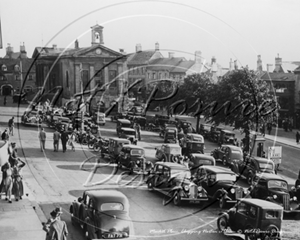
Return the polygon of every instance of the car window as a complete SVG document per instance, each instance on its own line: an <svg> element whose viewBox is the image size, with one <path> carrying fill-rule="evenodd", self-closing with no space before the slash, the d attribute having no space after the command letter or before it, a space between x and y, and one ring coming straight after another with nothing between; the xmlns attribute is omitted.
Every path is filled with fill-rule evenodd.
<svg viewBox="0 0 300 240"><path fill-rule="evenodd" d="M101 211L117 210L121 211L125 209L124 208L123 204L119 203L103 203L101 206Z"/></svg>
<svg viewBox="0 0 300 240"><path fill-rule="evenodd" d="M94 209L95 207L95 205L93 199L90 199L90 201L88 207Z"/></svg>
<svg viewBox="0 0 300 240"><path fill-rule="evenodd" d="M285 181L277 180L272 180L268 181L268 188L274 188L287 189L287 183Z"/></svg>
<svg viewBox="0 0 300 240"><path fill-rule="evenodd" d="M168 167L164 167L163 170L163 175L167 177L170 177L170 169Z"/></svg>
<svg viewBox="0 0 300 240"><path fill-rule="evenodd" d="M159 174L162 174L163 172L163 166L161 165L157 165L156 168L155 172Z"/></svg>
<svg viewBox="0 0 300 240"><path fill-rule="evenodd" d="M90 199L88 195L86 195L84 202L86 204L88 204Z"/></svg>
<svg viewBox="0 0 300 240"><path fill-rule="evenodd" d="M216 174L212 174L212 173L207 176L209 182L212 183L216 181Z"/></svg>
<svg viewBox="0 0 300 240"><path fill-rule="evenodd" d="M137 155L135 156L140 156L144 154L144 151L141 149L135 149L131 150L131 155L133 156Z"/></svg>
<svg viewBox="0 0 300 240"><path fill-rule="evenodd" d="M248 216L252 218L256 218L257 210L257 208L253 206L250 206L249 213L249 215Z"/></svg>
<svg viewBox="0 0 300 240"><path fill-rule="evenodd" d="M237 212L241 213L246 214L247 210L247 205L245 203L241 203L238 205Z"/></svg>
<svg viewBox="0 0 300 240"><path fill-rule="evenodd" d="M280 217L280 215L278 211L271 210L267 210L265 213L265 218L268 219L276 219Z"/></svg>

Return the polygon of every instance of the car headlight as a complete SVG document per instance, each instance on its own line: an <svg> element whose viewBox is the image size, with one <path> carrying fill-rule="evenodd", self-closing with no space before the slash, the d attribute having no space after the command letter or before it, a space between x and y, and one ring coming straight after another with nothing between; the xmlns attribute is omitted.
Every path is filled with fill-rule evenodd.
<svg viewBox="0 0 300 240"><path fill-rule="evenodd" d="M235 193L235 189L232 188L230 191L233 195Z"/></svg>
<svg viewBox="0 0 300 240"><path fill-rule="evenodd" d="M248 189L244 189L243 191L245 195L249 194L249 190Z"/></svg>
<svg viewBox="0 0 300 240"><path fill-rule="evenodd" d="M273 195L273 198L276 199L277 199L277 195Z"/></svg>
<svg viewBox="0 0 300 240"><path fill-rule="evenodd" d="M297 201L297 197L295 195L293 198L294 201Z"/></svg>
<svg viewBox="0 0 300 240"><path fill-rule="evenodd" d="M189 186L187 185L185 185L184 188L185 191L189 191Z"/></svg>
<svg viewBox="0 0 300 240"><path fill-rule="evenodd" d="M203 189L202 186L198 186L198 190L200 193Z"/></svg>

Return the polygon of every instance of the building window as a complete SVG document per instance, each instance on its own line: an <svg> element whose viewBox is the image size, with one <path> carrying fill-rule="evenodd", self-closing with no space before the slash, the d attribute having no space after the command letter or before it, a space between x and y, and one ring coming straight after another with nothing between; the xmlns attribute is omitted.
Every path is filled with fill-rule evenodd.
<svg viewBox="0 0 300 240"><path fill-rule="evenodd" d="M82 83L83 91L90 90L89 77L89 71L87 70L82 70Z"/></svg>
<svg viewBox="0 0 300 240"><path fill-rule="evenodd" d="M20 75L15 75L15 79L16 81L20 81Z"/></svg>
<svg viewBox="0 0 300 240"><path fill-rule="evenodd" d="M33 80L33 78L32 74L29 74L28 76L28 80L31 81Z"/></svg>
<svg viewBox="0 0 300 240"><path fill-rule="evenodd" d="M148 73L148 79L151 79L151 75L152 74Z"/></svg>
<svg viewBox="0 0 300 240"><path fill-rule="evenodd" d="M95 82L96 86L98 83L98 87L102 87L105 83L104 72L104 70L101 71L97 70L96 72L97 74L95 76Z"/></svg>
<svg viewBox="0 0 300 240"><path fill-rule="evenodd" d="M153 79L156 79L156 75L157 74L153 73Z"/></svg>
<svg viewBox="0 0 300 240"><path fill-rule="evenodd" d="M7 71L7 69L6 65L3 64L1 68L3 72L4 71Z"/></svg>
<svg viewBox="0 0 300 240"><path fill-rule="evenodd" d="M117 87L116 77L117 75L117 71L115 70L109 70L109 82L111 83L110 86L113 87Z"/></svg>
<svg viewBox="0 0 300 240"><path fill-rule="evenodd" d="M66 87L69 88L69 75L67 70L66 73Z"/></svg>
<svg viewBox="0 0 300 240"><path fill-rule="evenodd" d="M15 65L14 69L17 73L20 69L21 68L17 65Z"/></svg>
<svg viewBox="0 0 300 240"><path fill-rule="evenodd" d="M159 77L157 78L162 79L162 73L159 73Z"/></svg>

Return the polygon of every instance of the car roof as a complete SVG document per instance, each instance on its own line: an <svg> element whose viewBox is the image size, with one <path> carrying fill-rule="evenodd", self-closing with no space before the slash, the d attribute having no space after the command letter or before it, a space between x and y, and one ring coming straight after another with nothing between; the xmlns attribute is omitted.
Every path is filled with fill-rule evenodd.
<svg viewBox="0 0 300 240"><path fill-rule="evenodd" d="M242 151L243 150L239 147L232 145L222 145L222 147L228 147L233 150L238 150Z"/></svg>
<svg viewBox="0 0 300 240"><path fill-rule="evenodd" d="M258 174L258 176L260 179L267 180L282 180L287 182L285 179L278 175L270 173L260 173L262 174Z"/></svg>
<svg viewBox="0 0 300 240"><path fill-rule="evenodd" d="M143 147L135 145L129 144L128 145L124 145L123 148L129 148L136 149L140 149L145 150Z"/></svg>
<svg viewBox="0 0 300 240"><path fill-rule="evenodd" d="M104 203L122 203L125 211L128 211L129 207L129 202L127 198L122 192L115 190L99 189L101 190L89 190L85 191L85 195L86 194L96 202L97 206L98 206Z"/></svg>
<svg viewBox="0 0 300 240"><path fill-rule="evenodd" d="M194 153L190 154L195 157L205 159L214 160L214 157L206 154Z"/></svg>
<svg viewBox="0 0 300 240"><path fill-rule="evenodd" d="M275 203L273 203L269 201L253 198L245 198L240 201L243 202L250 204L255 205L264 209L280 210L284 208L283 207Z"/></svg>
<svg viewBox="0 0 300 240"><path fill-rule="evenodd" d="M118 138L112 137L113 138L109 138L109 140L114 140L118 142L130 142L130 140L122 138Z"/></svg>
<svg viewBox="0 0 300 240"><path fill-rule="evenodd" d="M128 128L124 127L123 129L123 127L120 129L127 131L134 131L136 130L132 128Z"/></svg>
<svg viewBox="0 0 300 240"><path fill-rule="evenodd" d="M187 170L189 170L189 168L184 165L172 162L156 162L156 164L162 165L172 168Z"/></svg>
<svg viewBox="0 0 300 240"><path fill-rule="evenodd" d="M271 160L266 158L258 157L254 156L256 157L252 157L252 159L254 159L258 161L259 162L265 163L270 162L274 162Z"/></svg>
<svg viewBox="0 0 300 240"><path fill-rule="evenodd" d="M202 165L204 166L199 167L202 168L203 168L215 173L226 173L235 174L234 172L227 168L222 167L218 166Z"/></svg>
<svg viewBox="0 0 300 240"><path fill-rule="evenodd" d="M236 134L232 131L226 130L225 130L226 129L222 130L224 133Z"/></svg>
<svg viewBox="0 0 300 240"><path fill-rule="evenodd" d="M125 123L129 123L130 125L131 121L127 119L117 119L118 122Z"/></svg>

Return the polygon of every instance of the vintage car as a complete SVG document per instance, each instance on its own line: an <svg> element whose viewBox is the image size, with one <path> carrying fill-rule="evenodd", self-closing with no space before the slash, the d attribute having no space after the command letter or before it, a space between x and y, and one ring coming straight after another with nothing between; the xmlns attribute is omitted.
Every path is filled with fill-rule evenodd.
<svg viewBox="0 0 300 240"><path fill-rule="evenodd" d="M124 145L128 145L131 144L130 140L126 139L116 138L110 138L109 137L108 142L109 140L107 153L103 153L102 152L102 156L104 154L104 157L108 157L109 158L111 162L116 162L120 152Z"/></svg>
<svg viewBox="0 0 300 240"><path fill-rule="evenodd" d="M105 113L100 112L96 112L92 118L92 120L95 124L104 126L106 122L105 117Z"/></svg>
<svg viewBox="0 0 300 240"><path fill-rule="evenodd" d="M210 156L206 154L193 153L189 155L189 161L188 165L190 169L192 175L193 174L194 174L200 166L205 165L210 165L214 166L216 165L216 161L215 161L214 157Z"/></svg>
<svg viewBox="0 0 300 240"><path fill-rule="evenodd" d="M187 133L186 135L187 141L196 141L204 144L204 137L202 135L193 133Z"/></svg>
<svg viewBox="0 0 300 240"><path fill-rule="evenodd" d="M257 174L266 173L270 173L275 175L275 165L273 161L265 158L250 156L252 157L246 157L245 159L235 160L232 161L230 167L232 171L233 171L241 177L246 179L248 184L250 185L253 183L253 179Z"/></svg>
<svg viewBox="0 0 300 240"><path fill-rule="evenodd" d="M168 162L177 162L176 158L179 157L181 157L181 147L177 144L164 144L159 148L155 148L156 152L155 156L159 161Z"/></svg>
<svg viewBox="0 0 300 240"><path fill-rule="evenodd" d="M175 118L175 120L177 123L177 128L181 128L185 134L188 133L196 133L195 129L193 127L191 122L184 119L179 118Z"/></svg>
<svg viewBox="0 0 300 240"><path fill-rule="evenodd" d="M258 239L271 240L281 240L281 229L283 213L283 208L280 206L263 200L257 199L242 199L235 207L226 212L220 213L217 222L218 230L226 235L231 232L237 232L244 235L246 240Z"/></svg>
<svg viewBox="0 0 300 240"><path fill-rule="evenodd" d="M119 131L119 138L122 138L127 139L131 141L131 143L136 145L137 143L136 134L136 130L132 128L128 128L122 127Z"/></svg>
<svg viewBox="0 0 300 240"><path fill-rule="evenodd" d="M225 144L230 145L234 145L235 135L235 133L231 131L227 130L221 130L218 141L219 146L220 145Z"/></svg>
<svg viewBox="0 0 300 240"><path fill-rule="evenodd" d="M204 150L205 148L204 143L202 143L198 141L187 141L186 146L185 156L189 157L190 154L195 153L200 153L204 154Z"/></svg>
<svg viewBox="0 0 300 240"><path fill-rule="evenodd" d="M133 145L124 145L120 152L120 153L117 159L117 162L119 169L126 168L127 170L128 168L131 173L136 172L140 173L138 172L146 173L147 169L152 166L150 161L146 162L145 153L145 149L139 146Z"/></svg>
<svg viewBox="0 0 300 240"><path fill-rule="evenodd" d="M122 193L116 190L106 190L88 190L83 193L83 196L78 198L78 200L73 202L70 207L71 219L72 224L80 226L83 230L85 235L88 239L133 239L130 237L134 236L134 230L132 221L129 215L129 202L126 196Z"/></svg>
<svg viewBox="0 0 300 240"><path fill-rule="evenodd" d="M250 191L249 193L248 189L243 188L240 186L236 185L237 175L233 172L230 169L216 166L202 165L204 166L199 167L194 175L195 177L195 182L198 186L202 186L207 192L209 199L213 201L218 201L220 208L225 208L229 204L235 203L242 198L249 196Z"/></svg>
<svg viewBox="0 0 300 240"><path fill-rule="evenodd" d="M163 138L164 138L166 130L167 129L171 128L172 129L176 129L177 133L178 131L176 125L174 124L165 123L164 126L162 126L160 127L160 131L159 136Z"/></svg>
<svg viewBox="0 0 300 240"><path fill-rule="evenodd" d="M221 134L221 130L223 130L223 128L218 126L212 126L211 129L210 135L209 137L210 141L217 143L218 143L220 134Z"/></svg>
<svg viewBox="0 0 300 240"><path fill-rule="evenodd" d="M119 135L121 127L122 128L132 128L132 124L130 120L126 119L117 119L116 130L118 137Z"/></svg>
<svg viewBox="0 0 300 240"><path fill-rule="evenodd" d="M200 126L199 133L203 136L204 136L205 139L209 139L210 132L211 130L211 126L213 125L207 124L200 124Z"/></svg>
<svg viewBox="0 0 300 240"><path fill-rule="evenodd" d="M164 143L177 143L178 141L178 131L176 127L167 127L164 132Z"/></svg>
<svg viewBox="0 0 300 240"><path fill-rule="evenodd" d="M180 205L183 201L187 201L190 203L200 203L208 200L205 190L201 187L199 187L191 181L191 176L190 172L188 168L180 164L168 162L156 162L146 182L148 187L149 191L155 190L161 192L166 196L163 202L165 205L173 201L174 205Z"/></svg>
<svg viewBox="0 0 300 240"><path fill-rule="evenodd" d="M34 110L30 111L25 111L21 118L21 122L23 125L32 124L36 125L37 124L41 124L42 122L42 117L39 113L38 111L33 111Z"/></svg>
<svg viewBox="0 0 300 240"><path fill-rule="evenodd" d="M300 204L295 201L296 199L291 198L289 189L287 181L280 176L274 174L268 173L263 173L255 177L254 182L252 186L251 197L269 201L278 204L282 206L284 210L284 214L283 215L284 219L292 219L296 220L296 219L300 220Z"/></svg>
<svg viewBox="0 0 300 240"><path fill-rule="evenodd" d="M243 150L239 147L238 147L231 145L222 145L222 146L214 150L211 154L216 160L222 161L223 165L226 166L231 166L233 162L234 161L238 161L236 162L243 161Z"/></svg>

